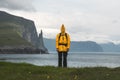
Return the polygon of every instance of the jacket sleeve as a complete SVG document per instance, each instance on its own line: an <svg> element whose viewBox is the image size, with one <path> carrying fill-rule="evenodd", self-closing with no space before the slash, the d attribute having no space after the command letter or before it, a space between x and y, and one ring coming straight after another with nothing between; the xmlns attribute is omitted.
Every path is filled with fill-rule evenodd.
<svg viewBox="0 0 120 80"><path fill-rule="evenodd" d="M57 34L56 39L56 50L58 47L58 42L59 34Z"/></svg>
<svg viewBox="0 0 120 80"><path fill-rule="evenodd" d="M70 46L70 37L68 33L67 35L68 39L68 43L67 47L69 50Z"/></svg>

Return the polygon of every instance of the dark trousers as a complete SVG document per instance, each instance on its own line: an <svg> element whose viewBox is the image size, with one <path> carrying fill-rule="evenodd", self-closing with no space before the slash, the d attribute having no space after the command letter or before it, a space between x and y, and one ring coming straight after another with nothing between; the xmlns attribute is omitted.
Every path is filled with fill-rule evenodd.
<svg viewBox="0 0 120 80"><path fill-rule="evenodd" d="M69 53L65 52L58 52L58 67L67 67L67 54Z"/></svg>

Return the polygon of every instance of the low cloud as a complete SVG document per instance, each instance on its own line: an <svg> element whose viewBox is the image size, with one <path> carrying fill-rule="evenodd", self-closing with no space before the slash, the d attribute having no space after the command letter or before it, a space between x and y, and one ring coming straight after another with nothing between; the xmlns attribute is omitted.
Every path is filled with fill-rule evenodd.
<svg viewBox="0 0 120 80"><path fill-rule="evenodd" d="M12 10L18 10L31 11L35 11L35 9L32 4L32 0L23 0L25 1L21 0L0 0L0 8L4 8Z"/></svg>

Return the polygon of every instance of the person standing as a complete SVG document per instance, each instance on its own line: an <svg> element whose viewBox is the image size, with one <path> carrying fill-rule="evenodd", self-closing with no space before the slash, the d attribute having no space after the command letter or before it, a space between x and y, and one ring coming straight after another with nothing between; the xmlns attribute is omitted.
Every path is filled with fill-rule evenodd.
<svg viewBox="0 0 120 80"><path fill-rule="evenodd" d="M57 34L56 39L56 49L58 53L58 67L67 67L67 58L68 52L70 48L70 37L68 33L66 33L64 24L62 24L61 28L61 32Z"/></svg>

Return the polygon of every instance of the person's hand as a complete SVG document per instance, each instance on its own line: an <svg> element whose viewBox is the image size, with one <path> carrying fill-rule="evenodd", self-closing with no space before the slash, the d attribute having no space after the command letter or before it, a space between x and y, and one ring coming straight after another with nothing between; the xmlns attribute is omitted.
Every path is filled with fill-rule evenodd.
<svg viewBox="0 0 120 80"><path fill-rule="evenodd" d="M67 48L67 51L69 51L69 48Z"/></svg>
<svg viewBox="0 0 120 80"><path fill-rule="evenodd" d="M58 52L58 48L56 48L57 53Z"/></svg>

